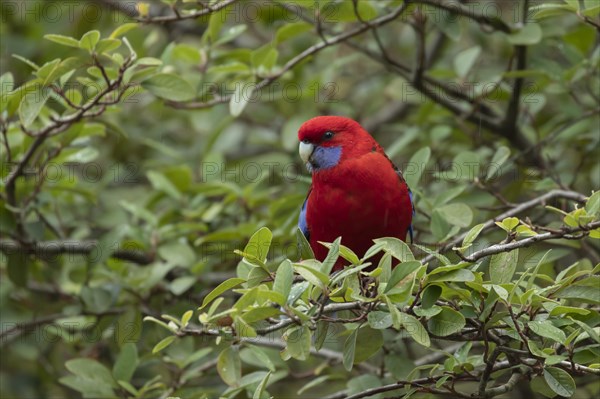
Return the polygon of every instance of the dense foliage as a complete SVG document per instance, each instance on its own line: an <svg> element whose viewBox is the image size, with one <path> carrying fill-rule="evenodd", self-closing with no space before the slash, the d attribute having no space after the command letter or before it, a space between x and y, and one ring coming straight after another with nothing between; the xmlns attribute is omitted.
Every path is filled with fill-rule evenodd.
<svg viewBox="0 0 600 399"><path fill-rule="evenodd" d="M600 5L594 0L534 1L270 1L201 0L50 2L41 1L3 1L1 5L0 142L0 273L0 397L5 398L70 397L102 398L325 397L331 398L436 397L596 397L600 392L600 78ZM402 170L416 200L414 244L381 237L366 255L353 253L337 239L324 262L315 261L295 224L311 180L297 158L297 129L304 120L323 113L354 117L372 133ZM329 272L340 255L352 265L331 276ZM382 253L381 261L372 264L373 255Z"/></svg>

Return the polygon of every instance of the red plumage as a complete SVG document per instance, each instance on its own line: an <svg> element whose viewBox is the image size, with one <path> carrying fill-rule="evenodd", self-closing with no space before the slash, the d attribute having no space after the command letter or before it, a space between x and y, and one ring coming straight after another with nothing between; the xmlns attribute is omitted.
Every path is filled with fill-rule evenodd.
<svg viewBox="0 0 600 399"><path fill-rule="evenodd" d="M387 156L380 145L353 119L335 116L320 116L303 123L298 133L301 154L312 171L312 184L301 214L299 225L307 237L317 259L323 261L329 250L318 242L333 242L337 237L342 236L342 244L348 247L361 256L374 244L373 239L383 237L396 237L404 241L411 225L413 210L410 191L400 172ZM341 257L333 269L338 271L346 263Z"/></svg>

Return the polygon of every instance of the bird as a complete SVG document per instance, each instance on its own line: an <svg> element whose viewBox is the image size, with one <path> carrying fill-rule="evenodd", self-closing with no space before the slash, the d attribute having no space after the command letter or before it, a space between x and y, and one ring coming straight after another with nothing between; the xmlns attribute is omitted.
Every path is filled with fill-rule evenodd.
<svg viewBox="0 0 600 399"><path fill-rule="evenodd" d="M379 143L355 120L340 116L317 116L303 123L298 131L299 154L312 176L312 182L299 214L298 227L306 238L317 260L324 261L329 249L319 242L330 243L341 236L341 244L351 249L361 258L374 243L374 238L393 237L406 241L407 234L413 237L412 220L414 213L412 194L401 172L388 157ZM342 269L349 263L340 257L332 269L332 273Z"/></svg>

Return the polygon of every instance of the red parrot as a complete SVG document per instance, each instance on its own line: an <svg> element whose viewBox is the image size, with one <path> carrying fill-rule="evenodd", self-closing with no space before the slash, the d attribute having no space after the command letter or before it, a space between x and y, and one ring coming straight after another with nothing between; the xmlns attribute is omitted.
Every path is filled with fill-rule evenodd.
<svg viewBox="0 0 600 399"><path fill-rule="evenodd" d="M396 237L405 241L408 232L412 240L412 218L414 211L411 193L399 169L395 166L372 136L357 121L339 116L319 116L305 122L300 128L298 134L300 155L312 177L312 184L300 213L298 226L308 240L316 258L323 262L329 250L319 242L332 242L338 237L342 236L342 244L350 248L360 257L374 244L373 239L383 237ZM340 257L332 271L343 269L345 260Z"/></svg>

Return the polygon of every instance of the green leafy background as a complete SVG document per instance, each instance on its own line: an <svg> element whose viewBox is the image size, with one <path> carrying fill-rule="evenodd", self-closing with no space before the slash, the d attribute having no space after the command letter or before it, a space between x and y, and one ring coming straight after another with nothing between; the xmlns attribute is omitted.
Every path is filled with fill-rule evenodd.
<svg viewBox="0 0 600 399"><path fill-rule="evenodd" d="M446 5L437 1L206 1L106 2L2 2L0 96L1 131L0 286L1 398L68 397L105 398L320 397L366 397L372 388L374 397L556 397L593 398L600 392L600 298L599 247L600 175L598 3L594 1L491 1ZM297 156L297 130L303 121L322 114L346 115L360 121L382 144L413 190L416 205L414 246L387 237L376 241L369 254L386 253L377 265L335 241L325 262L312 261L306 242L297 247L296 219L311 180ZM340 274L328 275L339 255L352 265Z"/></svg>

